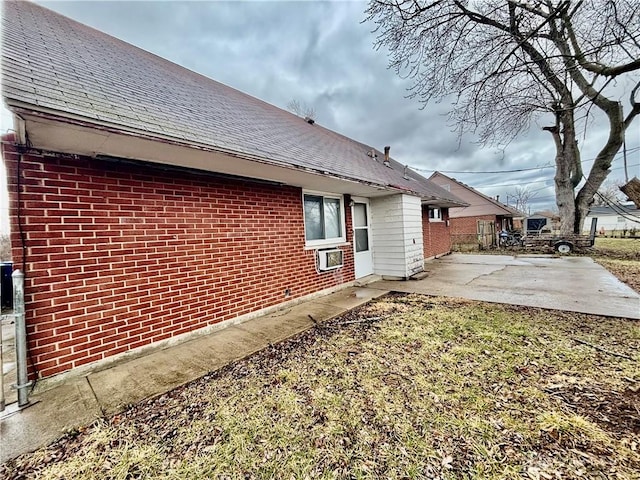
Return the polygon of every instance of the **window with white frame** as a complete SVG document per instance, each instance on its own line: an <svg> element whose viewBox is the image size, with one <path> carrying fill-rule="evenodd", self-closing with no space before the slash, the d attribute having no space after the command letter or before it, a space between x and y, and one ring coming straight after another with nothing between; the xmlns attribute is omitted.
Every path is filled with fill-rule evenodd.
<svg viewBox="0 0 640 480"><path fill-rule="evenodd" d="M343 213L344 209L342 196L318 193L303 193L304 211L305 237L307 245L322 245L338 243L345 241L345 233Z"/></svg>
<svg viewBox="0 0 640 480"><path fill-rule="evenodd" d="M430 207L428 208L429 220L432 221L442 221L442 214L440 208L434 208Z"/></svg>

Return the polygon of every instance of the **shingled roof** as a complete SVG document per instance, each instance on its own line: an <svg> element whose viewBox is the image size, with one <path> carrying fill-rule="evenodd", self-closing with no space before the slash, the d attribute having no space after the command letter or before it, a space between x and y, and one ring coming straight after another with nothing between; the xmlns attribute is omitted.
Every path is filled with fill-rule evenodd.
<svg viewBox="0 0 640 480"><path fill-rule="evenodd" d="M442 186L444 180L448 185L455 184L468 193L459 193L460 197L464 197L468 202L468 208L461 211L465 213L457 212L451 212L452 217L457 216L469 216L484 215L488 213L482 209L487 204L492 205L495 209L494 213L508 217L519 218L526 217L527 214L505 204L489 196L484 194L472 187L466 184L444 174L436 170L429 178L429 180ZM478 203L475 198L483 199L485 203Z"/></svg>
<svg viewBox="0 0 640 480"><path fill-rule="evenodd" d="M64 118L71 117L92 124L111 127L153 139L166 139L186 145L235 153L264 162L289 166L413 193L425 199L441 199L453 204L465 203L413 171L406 178L404 166L392 159L390 168L382 164L383 154L376 149L377 160L368 155L372 147L348 138L211 79L33 3L24 1L6 1L4 5L2 55L2 93L8 108L27 107Z"/></svg>
<svg viewBox="0 0 640 480"><path fill-rule="evenodd" d="M620 216L629 215L636 217L636 220L640 220L640 209L636 208L633 203L626 203L610 202L610 205L606 205L590 206L587 216L610 215L616 215Z"/></svg>

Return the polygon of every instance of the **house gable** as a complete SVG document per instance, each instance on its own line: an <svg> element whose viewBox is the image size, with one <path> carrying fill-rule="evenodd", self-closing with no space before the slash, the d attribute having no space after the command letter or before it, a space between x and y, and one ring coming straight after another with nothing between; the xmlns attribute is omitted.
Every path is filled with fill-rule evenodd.
<svg viewBox="0 0 640 480"><path fill-rule="evenodd" d="M473 188L447 176L439 172L436 172L428 179L449 191L457 197L465 201L469 205L465 207L455 207L450 209L450 218L479 217L484 217L490 215L513 217L523 216L524 214L513 209L479 192Z"/></svg>

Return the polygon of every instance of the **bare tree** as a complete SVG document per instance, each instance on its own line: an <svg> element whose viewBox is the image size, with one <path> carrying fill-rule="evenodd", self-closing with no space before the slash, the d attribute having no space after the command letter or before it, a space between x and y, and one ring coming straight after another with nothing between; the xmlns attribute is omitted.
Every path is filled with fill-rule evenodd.
<svg viewBox="0 0 640 480"><path fill-rule="evenodd" d="M389 48L391 69L414 80L409 94L424 103L454 95L449 119L460 134L469 131L475 132L484 144L505 144L528 129L533 121L550 122L542 129L551 133L556 149L555 191L563 232L579 232L594 195L607 176L614 157L622 146L625 132L640 111L640 3L636 0L484 0L480 1L452 0L370 0L366 19L376 23L376 48ZM586 136L598 121L607 125L610 134L603 143L588 174L583 173L578 138L581 132ZM626 116L620 91L625 93Z"/></svg>
<svg viewBox="0 0 640 480"><path fill-rule="evenodd" d="M305 103L301 103L296 99L292 99L287 105L287 109L291 112L301 117L310 119L315 121L316 117L316 112L314 108L309 106Z"/></svg>
<svg viewBox="0 0 640 480"><path fill-rule="evenodd" d="M619 203L625 200L624 196L620 190L620 186L622 185L622 182L610 181L605 181L599 188L597 193L594 197L594 205L603 206Z"/></svg>
<svg viewBox="0 0 640 480"><path fill-rule="evenodd" d="M529 187L516 187L514 191L508 194L508 198L513 198L514 202L514 208L519 211L525 213L530 213L530 203L533 198L537 195L537 192L530 191Z"/></svg>

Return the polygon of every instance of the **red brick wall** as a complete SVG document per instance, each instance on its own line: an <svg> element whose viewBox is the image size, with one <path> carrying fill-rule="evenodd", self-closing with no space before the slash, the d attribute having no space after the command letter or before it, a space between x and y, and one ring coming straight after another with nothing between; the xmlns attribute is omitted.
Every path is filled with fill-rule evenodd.
<svg viewBox="0 0 640 480"><path fill-rule="evenodd" d="M478 243L477 236L477 224L478 220L493 221L495 222L496 218L495 215L483 215L485 216L463 217L450 219L451 235L453 244L460 245L472 244L475 245Z"/></svg>
<svg viewBox="0 0 640 480"><path fill-rule="evenodd" d="M29 355L42 378L79 366L350 281L354 280L352 247L344 247L346 266L335 271L316 273L314 250L305 250L301 190L293 187L268 185L179 172L165 172L146 166L109 163L89 158L27 154L21 162L20 222L26 243L26 279L25 291ZM18 155L5 144L5 159L8 173L11 208L13 258L16 268L22 268L22 252L18 213L17 181ZM350 209L346 208L348 232L351 224Z"/></svg>
<svg viewBox="0 0 640 480"><path fill-rule="evenodd" d="M430 221L428 214L428 210L427 206L422 206L422 213L423 238L424 252L424 258L428 259L451 252L451 241L450 228L447 224L449 219L448 209L441 209L442 215L442 221Z"/></svg>

